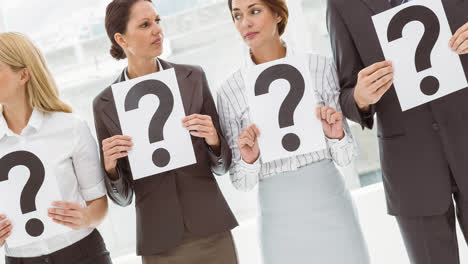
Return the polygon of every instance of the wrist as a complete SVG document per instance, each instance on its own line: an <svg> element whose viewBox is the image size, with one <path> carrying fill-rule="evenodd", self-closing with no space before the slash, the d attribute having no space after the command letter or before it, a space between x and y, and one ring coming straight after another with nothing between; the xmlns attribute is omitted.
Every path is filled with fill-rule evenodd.
<svg viewBox="0 0 468 264"><path fill-rule="evenodd" d="M85 207L87 208L84 208L84 220L83 222L84 228L95 228L97 227L99 222L98 217L97 215L93 215L92 212L89 207ZM95 208L94 211L96 210Z"/></svg>
<svg viewBox="0 0 468 264"><path fill-rule="evenodd" d="M212 148L219 148L220 146L220 141L218 137L215 140L211 141L205 140L206 143Z"/></svg>
<svg viewBox="0 0 468 264"><path fill-rule="evenodd" d="M343 131L342 129L341 135L336 138L336 139L341 140L345 137L344 129Z"/></svg>
<svg viewBox="0 0 468 264"><path fill-rule="evenodd" d="M361 103L357 100L355 99L356 104L359 110L363 112L368 112L370 109L370 105L368 104Z"/></svg>
<svg viewBox="0 0 468 264"><path fill-rule="evenodd" d="M345 136L344 130L340 135L328 136L326 133L325 135L327 139L334 140L342 140Z"/></svg>
<svg viewBox="0 0 468 264"><path fill-rule="evenodd" d="M206 140L205 141L211 150L218 156L220 153L221 144L220 143L219 137L218 137L213 141L215 142L210 142Z"/></svg>
<svg viewBox="0 0 468 264"><path fill-rule="evenodd" d="M251 165L253 164L258 160L259 156L258 154L255 158L247 159L246 159L243 157L241 157L244 162Z"/></svg>
<svg viewBox="0 0 468 264"><path fill-rule="evenodd" d="M113 180L117 180L118 178L118 174L115 166L114 168L108 169L106 169L106 172L110 179Z"/></svg>
<svg viewBox="0 0 468 264"><path fill-rule="evenodd" d="M92 228L92 222L89 214L89 210L86 208L82 209L84 210L83 216L84 220L83 218L83 224L84 228Z"/></svg>
<svg viewBox="0 0 468 264"><path fill-rule="evenodd" d="M247 160L243 159L245 163L249 164L250 165L254 164L256 160Z"/></svg>
<svg viewBox="0 0 468 264"><path fill-rule="evenodd" d="M358 110L365 112L369 111L370 107L370 104L363 103L360 99L358 95L357 97L356 91L355 89L354 96L353 95L356 106L360 109Z"/></svg>

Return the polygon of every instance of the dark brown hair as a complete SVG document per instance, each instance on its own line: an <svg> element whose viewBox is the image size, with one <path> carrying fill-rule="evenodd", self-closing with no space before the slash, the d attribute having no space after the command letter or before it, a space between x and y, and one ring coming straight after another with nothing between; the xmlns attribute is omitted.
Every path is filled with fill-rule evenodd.
<svg viewBox="0 0 468 264"><path fill-rule="evenodd" d="M109 38L112 44L110 51L111 56L118 60L127 58L123 50L117 42L115 41L114 36L116 33L120 33L124 34L126 31L131 9L136 2L141 1L147 1L152 3L152 0L114 0L106 7L105 25L106 31Z"/></svg>
<svg viewBox="0 0 468 264"><path fill-rule="evenodd" d="M261 0L264 4L268 6L273 12L278 14L282 19L278 24L278 30L280 37L284 32L288 21L289 13L288 8L285 0ZM232 12L232 0L228 0L228 5L231 12ZM234 17L232 17L232 18L234 22Z"/></svg>

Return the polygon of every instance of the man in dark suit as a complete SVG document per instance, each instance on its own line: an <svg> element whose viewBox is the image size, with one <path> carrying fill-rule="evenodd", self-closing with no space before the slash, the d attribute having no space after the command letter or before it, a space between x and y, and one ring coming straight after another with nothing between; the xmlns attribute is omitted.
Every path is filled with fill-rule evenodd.
<svg viewBox="0 0 468 264"><path fill-rule="evenodd" d="M397 0L328 0L327 22L341 87L340 101L344 116L371 130L376 113L382 172L389 214L396 216L410 259L412 264L446 264L459 263L457 240L455 229L455 211L452 196L456 203L458 220L466 238L468 234L468 164L465 159L468 155L468 90L464 89L418 107L402 112L393 84L393 70L391 62L385 61L371 17L406 1ZM453 33L457 31L449 44L460 56L465 72L468 78L468 55L462 55L468 53L468 0L442 0Z"/></svg>

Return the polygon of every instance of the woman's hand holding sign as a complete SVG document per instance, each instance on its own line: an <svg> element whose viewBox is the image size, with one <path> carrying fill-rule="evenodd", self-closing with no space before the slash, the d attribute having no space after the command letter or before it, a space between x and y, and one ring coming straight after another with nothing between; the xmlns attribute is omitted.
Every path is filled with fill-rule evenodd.
<svg viewBox="0 0 468 264"><path fill-rule="evenodd" d="M240 133L237 143L243 160L248 164L252 164L258 159L260 152L258 141L258 137L260 136L260 132L256 125L252 124L249 126Z"/></svg>
<svg viewBox="0 0 468 264"><path fill-rule="evenodd" d="M211 116L207 115L196 114L192 114L192 115L185 117L182 121L184 127L189 130L191 135L197 137L204 138L206 142L215 153L215 154L219 155L220 151L220 140L216 129L212 121Z"/></svg>
<svg viewBox="0 0 468 264"><path fill-rule="evenodd" d="M117 135L103 140L102 145L103 154L104 158L104 166L107 173L112 179L119 179L115 169L116 165L118 159L128 156L128 151L130 151L132 146L131 137L127 136Z"/></svg>
<svg viewBox="0 0 468 264"><path fill-rule="evenodd" d="M330 139L337 139L341 140L344 136L343 123L343 117L341 112L339 112L333 108L325 106L317 106L316 111L317 119L321 120L324 133Z"/></svg>

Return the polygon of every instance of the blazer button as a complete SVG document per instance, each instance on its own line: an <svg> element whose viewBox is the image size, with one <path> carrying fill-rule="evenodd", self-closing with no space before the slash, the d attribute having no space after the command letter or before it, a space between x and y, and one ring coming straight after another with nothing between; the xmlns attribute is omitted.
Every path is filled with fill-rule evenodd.
<svg viewBox="0 0 468 264"><path fill-rule="evenodd" d="M432 127L435 131L439 131L440 127L439 127L438 123L434 123L433 122Z"/></svg>

